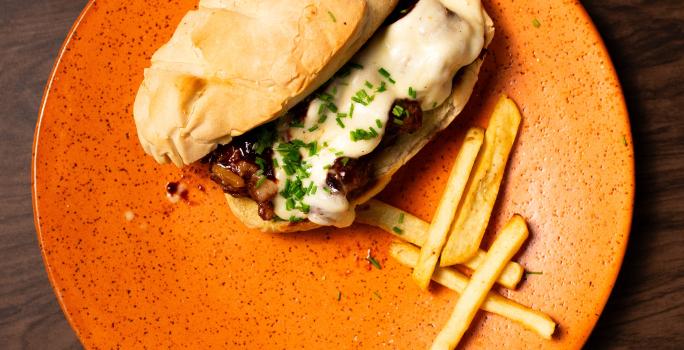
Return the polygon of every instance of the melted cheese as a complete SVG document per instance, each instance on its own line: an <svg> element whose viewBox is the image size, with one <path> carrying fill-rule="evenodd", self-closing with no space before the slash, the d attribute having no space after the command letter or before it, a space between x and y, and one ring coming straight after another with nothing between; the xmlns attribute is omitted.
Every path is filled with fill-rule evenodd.
<svg viewBox="0 0 684 350"><path fill-rule="evenodd" d="M359 65L347 75L334 78L326 89L327 99L316 98L309 106L303 127L293 127L280 123L280 142L300 140L306 143L317 142L319 150L313 157L305 148L301 150L302 159L307 168L308 177L301 179L304 188L317 187L299 201L308 207L308 213L288 205L285 197L280 194L274 199L275 212L278 217L286 219L306 219L321 225L349 226L354 221L354 210L343 194L327 191L326 179L329 167L340 157L358 158L370 153L379 145L387 123L390 110L395 100L416 97L425 112L442 104L452 92L452 80L458 70L474 61L482 51L484 44L484 14L479 0L420 0L407 15L375 35L371 41L352 61ZM284 189L289 177L280 165L275 172L280 192ZM350 133L356 129L378 133L375 137L354 141ZM352 98L364 95L372 96L372 101L362 99L365 103L354 102ZM283 164L283 156L276 150L273 157L278 164ZM332 103L336 106L337 114L322 106ZM322 123L320 110L325 111L326 118Z"/></svg>

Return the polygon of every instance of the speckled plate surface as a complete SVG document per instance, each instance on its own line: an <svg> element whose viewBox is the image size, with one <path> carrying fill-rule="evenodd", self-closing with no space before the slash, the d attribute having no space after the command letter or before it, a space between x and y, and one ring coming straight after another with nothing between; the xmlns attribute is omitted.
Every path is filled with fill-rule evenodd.
<svg viewBox="0 0 684 350"><path fill-rule="evenodd" d="M150 55L169 38L182 15L195 4L194 0L174 1L99 1L89 4L72 30L48 84L34 142L33 185L35 220L47 270L65 314L86 348L230 348L426 348L448 317L458 295L440 287L422 293L410 279L410 271L387 257L390 235L364 225L285 235L268 235L246 229L231 215L218 188L208 181L201 167L181 169L156 164L139 146L131 113L135 94ZM475 92L464 114L400 172L380 198L430 220L466 125L483 125L500 93L509 94L522 108L523 122L488 233L489 237L513 213L520 213L530 221L531 238L517 258L528 270L544 273L527 277L516 291L501 291L504 295L551 315L560 325L553 341L548 341L499 316L480 313L463 342L465 348L529 349L534 348L579 349L590 333L610 293L622 261L630 225L634 188L632 146L627 113L616 75L598 34L581 6L575 1L485 1L498 29ZM189 201L172 204L165 197L165 184L181 180L189 189ZM381 261L382 270L372 269L364 259L368 248Z"/></svg>

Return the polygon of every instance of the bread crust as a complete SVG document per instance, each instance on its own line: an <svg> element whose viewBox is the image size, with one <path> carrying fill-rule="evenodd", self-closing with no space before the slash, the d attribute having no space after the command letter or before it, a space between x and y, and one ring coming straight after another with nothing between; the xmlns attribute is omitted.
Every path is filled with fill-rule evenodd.
<svg viewBox="0 0 684 350"><path fill-rule="evenodd" d="M312 92L330 78L368 39L395 7L397 0L201 0L198 9L188 12L179 25L171 39L153 55L150 68L146 70L134 104L134 116L140 141L145 151L161 163L171 162L179 166L195 162L215 149L217 145L230 142L231 138L277 118Z"/></svg>

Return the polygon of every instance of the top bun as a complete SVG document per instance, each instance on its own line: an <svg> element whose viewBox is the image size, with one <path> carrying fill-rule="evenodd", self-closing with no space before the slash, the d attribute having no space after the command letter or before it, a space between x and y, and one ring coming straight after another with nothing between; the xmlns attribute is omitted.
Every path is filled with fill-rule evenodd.
<svg viewBox="0 0 684 350"><path fill-rule="evenodd" d="M195 162L215 149L218 144L228 143L231 139L278 117L303 99L330 78L368 39L390 13L396 4L397 0L201 0L198 9L188 12L182 20L171 39L153 55L151 67L146 70L134 104L134 116L140 141L145 151L161 163L172 162L178 166Z"/></svg>

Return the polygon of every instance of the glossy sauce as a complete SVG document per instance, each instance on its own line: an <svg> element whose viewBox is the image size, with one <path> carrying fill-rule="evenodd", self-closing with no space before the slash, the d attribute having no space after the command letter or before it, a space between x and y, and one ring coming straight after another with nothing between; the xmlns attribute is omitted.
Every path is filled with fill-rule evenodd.
<svg viewBox="0 0 684 350"><path fill-rule="evenodd" d="M329 167L340 157L358 158L372 152L380 143L387 123L398 122L389 118L393 103L398 99L418 99L424 112L442 104L451 93L453 76L463 67L474 61L479 55L484 45L484 14L479 0L420 0L409 13L374 36L370 43L352 59L350 71L333 79L323 94L311 102L302 124L295 127L283 121L279 127L279 143L298 140L308 143L317 143L317 149L313 155L305 149L301 149L302 161L309 176L300 177L303 188L317 187L301 199L307 210L297 209L287 205L287 198L280 194L273 199L276 216L292 220L307 219L321 225L349 226L354 220L354 211L344 193L332 191L325 185ZM280 192L285 188L287 180L295 177L288 176L282 167L276 167L275 172ZM274 150L274 160L283 165L283 156ZM278 141L273 148L278 149Z"/></svg>

